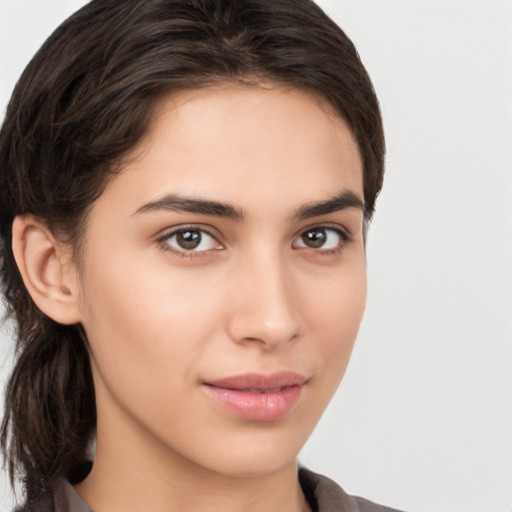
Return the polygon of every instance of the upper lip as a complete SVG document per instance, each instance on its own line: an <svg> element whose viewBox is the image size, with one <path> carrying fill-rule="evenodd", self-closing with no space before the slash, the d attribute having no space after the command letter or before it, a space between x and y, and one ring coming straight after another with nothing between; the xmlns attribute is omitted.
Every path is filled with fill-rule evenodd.
<svg viewBox="0 0 512 512"><path fill-rule="evenodd" d="M270 374L250 373L232 376L205 382L206 385L222 388L236 390L274 390L291 386L302 385L306 383L308 379L297 373L289 371L284 371Z"/></svg>

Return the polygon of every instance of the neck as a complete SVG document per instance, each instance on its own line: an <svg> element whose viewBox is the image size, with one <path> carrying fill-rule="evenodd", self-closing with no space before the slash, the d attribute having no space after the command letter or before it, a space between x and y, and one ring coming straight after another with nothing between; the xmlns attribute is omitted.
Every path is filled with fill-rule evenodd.
<svg viewBox="0 0 512 512"><path fill-rule="evenodd" d="M74 487L82 498L95 512L110 512L116 510L131 512L146 510L157 512L172 511L189 512L303 512L309 510L299 484L295 460L271 472L245 473L213 470L195 464L159 441L136 429L128 422L117 423L115 430L105 424L98 417L96 452L93 468L85 480Z"/></svg>
<svg viewBox="0 0 512 512"><path fill-rule="evenodd" d="M303 512L309 509L300 488L295 464L287 466L277 473L261 476L246 476L238 477L215 474L203 469L183 468L179 472L169 466L165 471L155 471L155 466L149 467L142 461L135 458L112 466L112 461L98 454L91 472L85 480L76 486L77 491L94 512L109 512L113 510L122 510L126 512L149 510L153 512L167 512L175 510L182 512L266 512L270 511L289 512Z"/></svg>

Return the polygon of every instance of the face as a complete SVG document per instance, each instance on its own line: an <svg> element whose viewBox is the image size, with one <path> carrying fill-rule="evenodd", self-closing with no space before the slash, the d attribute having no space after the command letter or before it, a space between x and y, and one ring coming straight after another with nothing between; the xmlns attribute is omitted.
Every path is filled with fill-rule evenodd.
<svg viewBox="0 0 512 512"><path fill-rule="evenodd" d="M107 450L168 465L187 465L227 475L255 475L273 472L291 464L316 424L343 376L365 306L366 272L362 228L362 165L357 146L346 124L315 96L301 91L228 85L221 87L181 93L159 102L146 139L134 151L125 167L93 205L88 221L81 269L80 316L89 339L97 397L98 419L97 457Z"/></svg>

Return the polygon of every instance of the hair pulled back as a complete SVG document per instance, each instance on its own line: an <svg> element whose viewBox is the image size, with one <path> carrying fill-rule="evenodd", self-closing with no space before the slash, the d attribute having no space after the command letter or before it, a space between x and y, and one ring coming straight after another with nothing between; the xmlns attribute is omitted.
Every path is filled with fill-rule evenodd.
<svg viewBox="0 0 512 512"><path fill-rule="evenodd" d="M1 443L12 481L19 475L24 483L28 503L53 490L60 476L72 477L72 472L84 458L96 424L94 392L86 341L80 325L61 325L48 318L36 306L24 286L11 250L12 222L16 215L31 213L45 222L55 235L72 244L77 258L88 209L121 166L123 156L143 137L155 103L162 95L226 81L258 82L272 81L310 90L322 95L349 125L359 145L364 167L363 179L366 220L370 219L382 184L384 161L384 138L378 103L371 82L350 40L311 0L93 0L63 23L44 44L23 73L13 93L0 134L0 279L8 312L17 325L17 361L7 386Z"/></svg>

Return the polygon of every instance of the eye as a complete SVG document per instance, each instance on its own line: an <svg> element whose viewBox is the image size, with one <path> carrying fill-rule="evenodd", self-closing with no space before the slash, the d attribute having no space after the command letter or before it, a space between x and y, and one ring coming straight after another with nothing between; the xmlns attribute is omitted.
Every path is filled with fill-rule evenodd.
<svg viewBox="0 0 512 512"><path fill-rule="evenodd" d="M182 254L191 253L199 253L214 250L222 249L223 247L212 235L203 229L191 227L176 229L162 237L158 240L163 246L165 249Z"/></svg>
<svg viewBox="0 0 512 512"><path fill-rule="evenodd" d="M348 240L349 238L347 234L338 229L327 227L315 227L305 231L294 241L293 246L294 248L301 247L312 249L318 249L327 251L332 250L341 249Z"/></svg>

